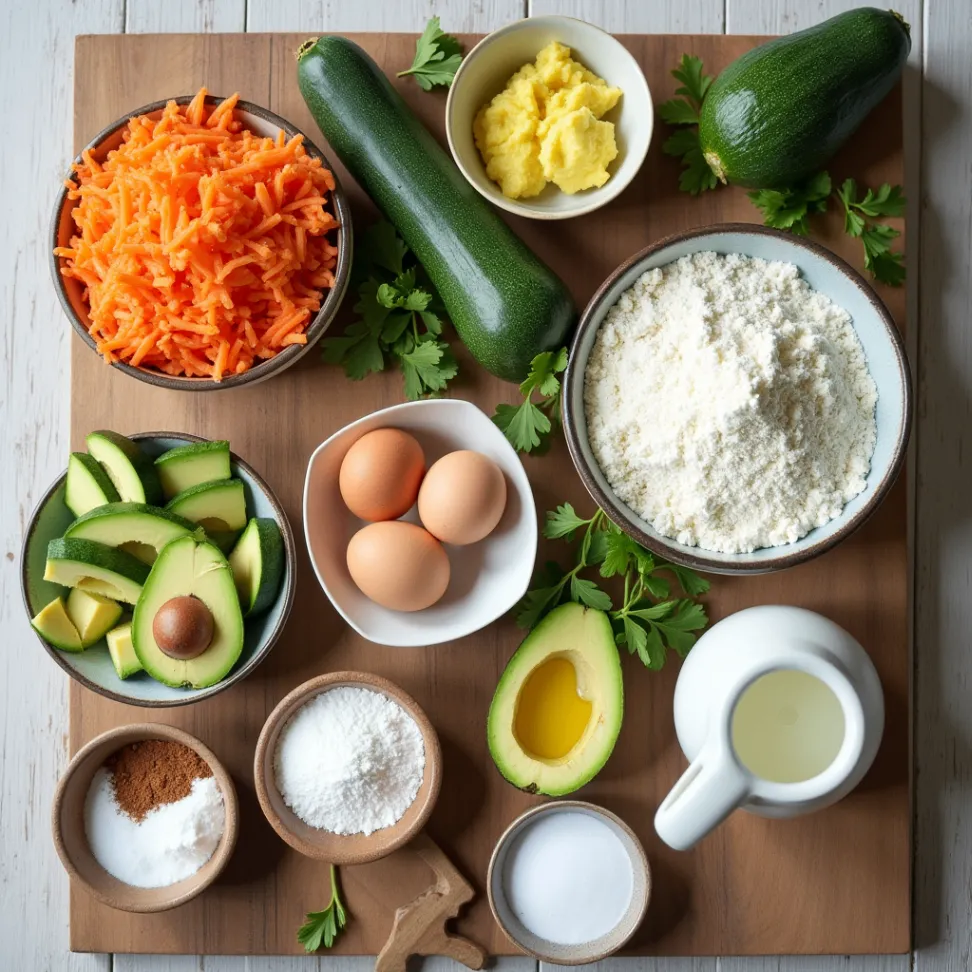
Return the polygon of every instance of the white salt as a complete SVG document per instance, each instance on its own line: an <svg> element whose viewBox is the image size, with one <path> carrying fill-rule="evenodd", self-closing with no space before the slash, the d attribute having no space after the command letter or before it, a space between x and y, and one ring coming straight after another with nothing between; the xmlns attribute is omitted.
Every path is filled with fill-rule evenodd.
<svg viewBox="0 0 972 972"><path fill-rule="evenodd" d="M503 889L508 905L525 929L545 941L563 945L578 945L593 941L609 933L618 925L628 909L633 893L633 872L630 858L621 840L610 826L594 815L576 811L542 813L526 825L511 844L505 859Z"/></svg>
<svg viewBox="0 0 972 972"><path fill-rule="evenodd" d="M155 888L168 886L193 875L210 859L219 843L225 824L225 810L221 793L215 778L194 779L190 794L180 800L153 808L139 823L120 808L114 794L111 772L101 767L94 775L86 797L84 815L86 837L93 856L106 871L124 883L140 888Z"/></svg>

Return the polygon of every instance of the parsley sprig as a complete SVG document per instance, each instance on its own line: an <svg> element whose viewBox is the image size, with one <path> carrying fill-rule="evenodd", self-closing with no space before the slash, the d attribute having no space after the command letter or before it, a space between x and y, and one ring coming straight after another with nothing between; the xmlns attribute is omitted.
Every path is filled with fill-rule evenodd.
<svg viewBox="0 0 972 972"><path fill-rule="evenodd" d="M870 222L867 218L882 217L896 217L904 214L906 203L901 187L883 184L876 192L869 188L859 200L855 179L847 178L837 191L837 195L844 207L845 219L845 232L852 237L860 238L864 247L865 266L875 278L892 286L899 286L904 282L906 274L902 252L891 250L892 241L900 235L899 231L885 224Z"/></svg>
<svg viewBox="0 0 972 972"><path fill-rule="evenodd" d="M805 237L809 234L809 215L826 212L832 188L832 181L828 172L823 171L810 178L802 185L796 188L780 190L759 190L748 192L748 197L763 214L765 225L794 232Z"/></svg>
<svg viewBox="0 0 972 972"><path fill-rule="evenodd" d="M662 149L664 153L681 159L682 169L679 181L679 188L694 195L717 187L718 179L704 158L701 148L698 128L701 106L713 78L704 73L702 59L684 53L679 66L671 72L680 85L676 90L677 97L659 105L659 113L664 121L671 126L680 126L663 144Z"/></svg>
<svg viewBox="0 0 972 972"><path fill-rule="evenodd" d="M524 399L521 405L499 404L492 420L503 432L506 437L517 451L527 453L535 451L541 453L549 448L551 433L560 420L560 394L561 383L558 376L567 367L568 353L566 347L555 351L543 352L533 358L529 374L519 387ZM534 400L535 393L539 399Z"/></svg>
<svg viewBox="0 0 972 972"><path fill-rule="evenodd" d="M422 34L416 42L416 53L411 67L398 73L397 77L412 76L424 91L430 91L434 85L450 86L462 59L462 46L455 37L442 31L439 16L433 16L428 22Z"/></svg>
<svg viewBox="0 0 972 972"><path fill-rule="evenodd" d="M442 392L459 370L448 342L442 340L444 309L435 290L392 225L380 220L365 232L355 249L354 268L358 280L358 302L353 306L360 318L349 325L342 336L325 339L322 343L324 361L342 366L351 380L361 380L371 373L384 370L389 359L395 360L403 373L405 397L412 400Z"/></svg>
<svg viewBox="0 0 972 972"><path fill-rule="evenodd" d="M545 614L567 599L608 613L614 630L616 643L638 657L652 671L662 668L669 648L684 658L695 642L697 634L708 622L704 606L693 599L709 590L709 582L689 569L661 560L624 533L599 508L590 519L579 516L569 502L546 514L543 535L549 539L563 539L573 543L576 535L582 530L574 567L567 571L554 562L547 563L535 579L537 586L528 592L520 604L515 621L523 628L533 628ZM623 594L618 609L608 593L583 572L598 565L600 578L623 578ZM686 597L672 598L670 581L658 574L662 571L670 572Z"/></svg>
<svg viewBox="0 0 972 972"><path fill-rule="evenodd" d="M307 913L305 922L297 932L298 942L303 945L307 953L315 952L322 947L330 948L347 922L347 914L340 896L336 867L332 864L330 868L331 898L329 905L323 911Z"/></svg>

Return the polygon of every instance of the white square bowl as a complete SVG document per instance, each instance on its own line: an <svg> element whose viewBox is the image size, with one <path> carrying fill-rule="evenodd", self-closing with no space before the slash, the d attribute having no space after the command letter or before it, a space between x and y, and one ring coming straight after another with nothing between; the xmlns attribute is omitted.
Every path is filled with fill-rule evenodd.
<svg viewBox="0 0 972 972"><path fill-rule="evenodd" d="M502 433L480 409L467 401L448 399L432 399L398 405L377 411L339 430L316 449L308 462L303 503L304 530L310 559L319 582L338 612L358 634L371 641L397 647L431 645L458 639L483 628L511 609L526 593L533 573L538 541L537 515L532 490L522 463ZM486 455L500 467L507 480L507 505L499 524L483 541L463 547L445 545L451 563L451 580L443 599L428 608L414 613L394 611L377 604L365 596L354 583L347 568L346 551L351 537L366 524L347 509L340 494L338 480L341 463L353 443L370 431L390 427L406 431L420 441L428 466L449 452L468 448ZM420 523L414 507L402 519Z"/></svg>

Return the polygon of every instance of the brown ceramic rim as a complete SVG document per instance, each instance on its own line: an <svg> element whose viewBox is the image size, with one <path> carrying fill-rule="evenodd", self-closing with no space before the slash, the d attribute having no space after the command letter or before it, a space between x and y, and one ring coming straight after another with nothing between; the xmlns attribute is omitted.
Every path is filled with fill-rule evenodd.
<svg viewBox="0 0 972 972"><path fill-rule="evenodd" d="M299 685L285 696L270 713L260 733L254 756L254 781L258 801L267 820L279 836L290 846L305 856L320 860L324 859L318 846L304 840L287 827L270 802L266 784L268 760L271 764L275 753L269 751L270 738L298 699L307 701L329 689L345 685L370 688L387 696L399 703L418 725L426 748L426 763L430 768L430 779L423 805L414 821L396 837L376 850L369 849L340 855L331 855L330 863L337 865L366 864L387 856L407 843L421 831L435 807L441 786L442 768L441 748L437 733L424 711L407 693L385 678L367 673L350 671L339 671L318 676ZM368 840L360 835L349 835L349 839ZM371 838L384 832L375 831ZM421 789L415 800L421 798Z"/></svg>
<svg viewBox="0 0 972 972"><path fill-rule="evenodd" d="M563 424L569 452L575 468L592 498L618 527L651 551L673 562L699 571L718 574L761 574L786 569L812 559L836 546L861 527L879 506L897 479L906 456L912 423L912 381L903 340L889 312L872 287L860 273L835 254L816 242L762 225L736 222L705 226L665 237L640 250L614 270L597 290L582 313L572 342L562 395ZM710 558L703 553L686 553L643 531L626 517L618 498L600 487L582 453L579 428L586 423L583 415L575 415L571 403L573 389L584 380L584 372L576 362L582 337L595 325L595 316L616 281L638 263L671 245L700 237L724 235L729 233L754 234L772 237L804 249L827 261L862 292L883 324L894 351L903 392L904 414L899 435L886 473L875 487L867 503L834 534L800 551L764 559L759 562L735 564Z"/></svg>
<svg viewBox="0 0 972 972"><path fill-rule="evenodd" d="M282 633L290 614L294 600L296 583L296 557L293 533L286 513L267 483L249 464L231 451L231 464L245 471L256 483L274 510L284 543L285 565L282 591L278 596L286 600L279 620L261 649L244 664L215 685L203 690L194 690L194 694L183 699L161 700L137 700L98 685L78 672L65 662L61 652L51 646L38 634L33 632L47 652L65 672L86 688L109 699L142 708L167 708L191 704L219 693L244 678L264 660ZM27 576L27 551L41 511L66 479L66 471L47 489L33 510L21 549L21 592L27 616L32 617ZM159 431L132 434L128 437L134 440L158 438L170 438L190 443L212 441L203 437L185 433Z"/></svg>
<svg viewBox="0 0 972 972"><path fill-rule="evenodd" d="M234 851L238 832L238 798L233 780L214 753L198 739L178 728L163 724L139 723L114 728L103 733L88 742L75 754L57 785L52 806L51 819L53 839L58 857L71 879L88 894L111 908L137 913L154 913L169 910L195 898L214 882L225 867ZM222 793L225 812L225 825L223 834L211 860L215 859L216 865L210 875L197 886L169 901L151 906L122 907L118 901L92 887L80 874L66 851L61 832L62 807L70 779L89 753L107 742L117 740L117 749L132 743L151 739L163 739L181 743L199 754L210 767Z"/></svg>
<svg viewBox="0 0 972 972"><path fill-rule="evenodd" d="M495 921L509 941L524 952L540 960L554 964L571 966L588 964L600 961L617 952L630 940L644 920L652 896L652 871L642 844L630 826L616 814L600 806L586 801L572 800L559 800L541 804L523 813L508 826L496 843L489 862L486 882L488 902ZM609 819L627 834L638 851L645 875L645 894L637 920L629 931L616 946L602 951L573 958L554 956L529 949L512 936L503 922L496 907L493 891L493 877L500 850L507 844L516 830L533 817L550 812L555 812L564 808L582 809ZM579 949L583 946L572 946Z"/></svg>
<svg viewBox="0 0 972 972"><path fill-rule="evenodd" d="M335 187L331 195L332 208L339 223L337 242L338 256L334 284L308 327L306 345L291 345L272 358L255 365L242 374L225 377L219 383L207 378L188 376L170 376L156 370L133 366L117 360L110 365L131 376L156 386L183 391L220 391L260 382L288 368L313 347L333 322L348 287L353 251L353 236L351 210L335 169L321 150L300 130L275 113L251 102L240 100L236 106L239 110L258 117L286 132L289 138L299 134L304 136L303 145L309 155L319 158L334 177ZM49 254L50 268L60 302L75 331L90 349L96 352L96 342L72 307L61 272L62 260L54 254L62 211L68 203L68 189L64 185L57 196L52 217ZM73 160L79 164L85 151L94 152L104 141L126 126L131 118L163 110L169 101L187 105L196 96L185 95L156 101L133 110L98 133ZM225 99L210 95L205 100L207 105L215 105Z"/></svg>

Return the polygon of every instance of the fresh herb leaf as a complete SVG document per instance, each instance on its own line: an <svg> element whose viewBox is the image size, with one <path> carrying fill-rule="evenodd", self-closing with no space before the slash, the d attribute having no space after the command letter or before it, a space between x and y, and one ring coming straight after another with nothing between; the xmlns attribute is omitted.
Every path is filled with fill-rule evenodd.
<svg viewBox="0 0 972 972"><path fill-rule="evenodd" d="M879 281L892 286L901 286L906 278L903 253L891 249L892 241L900 235L899 231L885 224L869 222L876 217L894 217L904 214L906 203L901 187L883 183L877 191L867 188L862 199L858 199L858 188L855 180L849 178L844 181L837 191L837 195L844 208L845 230L849 235L861 239L864 250L865 268Z"/></svg>
<svg viewBox="0 0 972 972"><path fill-rule="evenodd" d="M717 188L718 178L706 161L702 152L697 129L686 128L678 130L663 143L662 149L665 154L681 158L682 168L679 179L679 190L697 195L704 191Z"/></svg>
<svg viewBox="0 0 972 972"><path fill-rule="evenodd" d="M763 214L765 225L786 230L805 236L809 233L809 215L825 212L831 191L831 178L828 172L823 171L812 177L799 187L782 190L758 190L748 193L749 198Z"/></svg>
<svg viewBox="0 0 972 972"><path fill-rule="evenodd" d="M579 515L570 503L565 503L546 513L543 534L547 539L561 539L574 544L575 565L567 571L550 562L535 576L533 586L518 606L516 621L521 627L532 628L550 611L566 598L590 608L607 612L618 644L640 659L646 667L655 670L663 667L668 647L684 657L696 640L695 632L707 624L706 609L692 598L708 590L709 583L690 570L655 559L652 553L625 534L598 508L590 519ZM614 609L611 595L582 572L599 565L603 578L618 577L624 584L620 607ZM656 573L663 570L672 571L688 597L680 599L669 598L670 584Z"/></svg>
<svg viewBox="0 0 972 972"><path fill-rule="evenodd" d="M610 596L598 587L594 581L573 575L570 582L570 591L571 599L587 606L598 610L607 611L611 609L612 603Z"/></svg>
<svg viewBox="0 0 972 972"><path fill-rule="evenodd" d="M389 360L396 361L403 375L405 397L410 400L441 393L458 371L458 365L448 343L440 339L443 329L438 295L415 261L406 266L409 250L390 223L383 220L370 227L362 236L356 248L354 263L357 273L364 274L357 286L358 299L353 308L360 317L347 327L343 335L327 338L321 343L324 362L342 365L347 376L353 380L361 380L371 373L384 370Z"/></svg>
<svg viewBox="0 0 972 972"><path fill-rule="evenodd" d="M671 72L680 85L676 90L677 97L661 104L658 110L663 121L672 126L694 126L678 129L662 144L664 153L681 159L682 169L679 180L679 188L694 195L717 187L718 179L707 163L701 149L698 131L699 115L704 98L713 78L704 73L701 59L684 53L679 66Z"/></svg>
<svg viewBox="0 0 972 972"><path fill-rule="evenodd" d="M411 67L398 73L397 77L412 76L424 91L429 91L434 85L450 86L462 59L462 46L454 36L444 33L441 29L439 16L433 16L428 22L422 34L416 42L416 53Z"/></svg>
<svg viewBox="0 0 972 972"><path fill-rule="evenodd" d="M305 922L297 932L298 942L303 945L307 953L312 953L323 947L330 948L347 922L347 914L340 896L336 867L332 864L330 869L331 881L331 901L324 911L307 913Z"/></svg>
<svg viewBox="0 0 972 972"><path fill-rule="evenodd" d="M571 541L576 530L588 525L592 521L579 517L570 503L564 503L556 508L556 511L547 511L542 532L544 537L551 539L565 538Z"/></svg>
<svg viewBox="0 0 972 972"><path fill-rule="evenodd" d="M550 445L550 434L560 418L559 395L561 384L558 376L567 366L568 355L566 347L556 351L542 352L533 358L529 374L519 387L524 400L520 405L499 404L492 420L501 430L516 450L520 452L544 451ZM539 396L539 401L533 401L535 393Z"/></svg>

